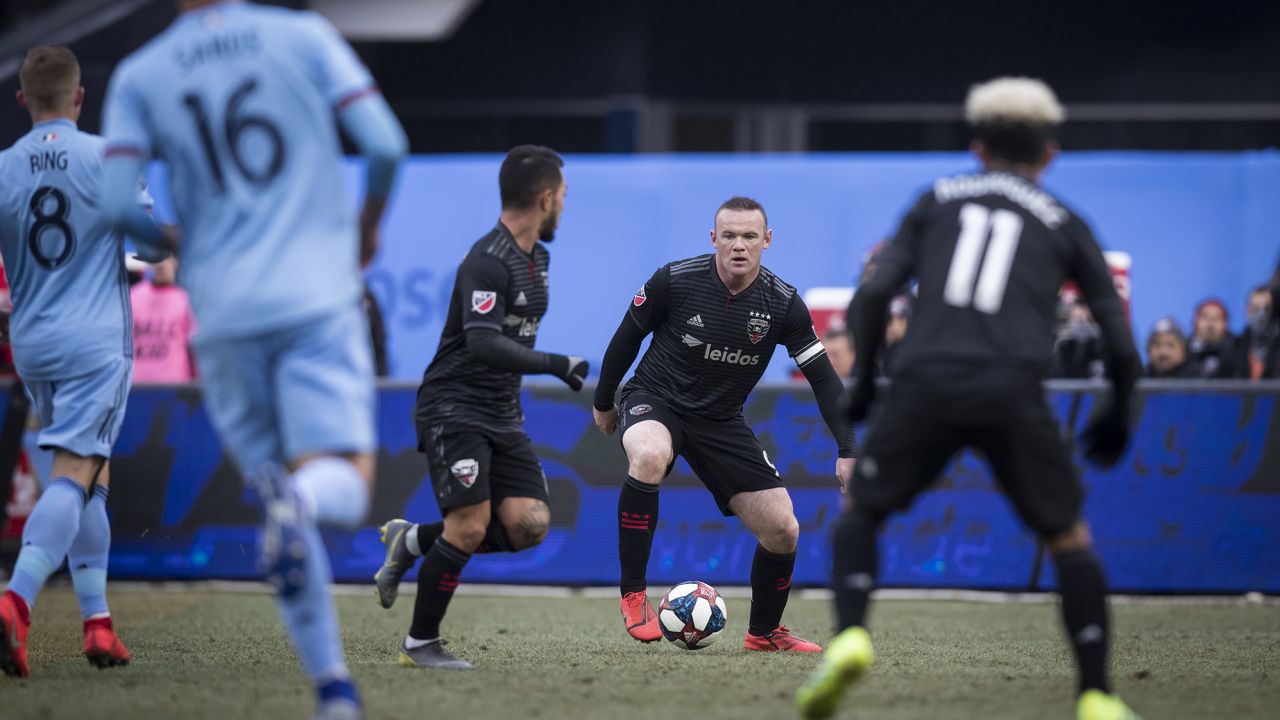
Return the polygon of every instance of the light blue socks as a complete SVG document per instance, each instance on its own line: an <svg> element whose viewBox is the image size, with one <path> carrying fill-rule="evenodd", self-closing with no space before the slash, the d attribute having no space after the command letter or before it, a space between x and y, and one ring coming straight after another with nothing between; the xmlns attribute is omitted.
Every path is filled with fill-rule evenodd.
<svg viewBox="0 0 1280 720"><path fill-rule="evenodd" d="M34 607L36 597L49 576L58 569L79 533L86 498L84 490L71 478L57 477L40 497L27 520L22 537L22 545L8 589L24 599L29 607Z"/></svg>
<svg viewBox="0 0 1280 720"><path fill-rule="evenodd" d="M109 614L106 596L107 568L111 534L106 508L108 487L96 486L81 516L79 530L68 552L68 563L75 591L77 595L83 620Z"/></svg>

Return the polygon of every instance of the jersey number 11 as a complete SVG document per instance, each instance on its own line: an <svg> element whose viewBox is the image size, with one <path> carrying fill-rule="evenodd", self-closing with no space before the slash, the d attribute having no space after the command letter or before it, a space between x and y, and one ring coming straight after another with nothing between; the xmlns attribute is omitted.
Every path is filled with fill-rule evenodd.
<svg viewBox="0 0 1280 720"><path fill-rule="evenodd" d="M995 314L1000 310L1024 221L1018 214L1005 209L992 210L980 204L968 203L960 209L960 231L945 285L944 298L947 303L959 307L971 307L989 314Z"/></svg>

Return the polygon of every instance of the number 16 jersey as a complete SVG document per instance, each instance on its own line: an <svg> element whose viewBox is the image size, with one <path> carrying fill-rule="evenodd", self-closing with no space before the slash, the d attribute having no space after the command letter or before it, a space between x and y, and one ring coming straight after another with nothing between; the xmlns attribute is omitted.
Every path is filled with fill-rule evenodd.
<svg viewBox="0 0 1280 720"><path fill-rule="evenodd" d="M104 221L98 210L102 176L102 138L79 131L71 120L60 119L40 123L0 156L0 242L14 306L9 330L18 374L28 381L52 381L87 375L122 357L131 357L129 296L121 238Z"/></svg>
<svg viewBox="0 0 1280 720"><path fill-rule="evenodd" d="M182 228L180 282L187 289L204 339L253 336L329 314L358 302L361 294L357 229L349 191L344 181L336 112L376 89L366 68L329 23L314 13L235 3L221 3L183 13L168 29L120 63L110 83L103 117L108 153L158 158L167 164L173 205Z"/></svg>

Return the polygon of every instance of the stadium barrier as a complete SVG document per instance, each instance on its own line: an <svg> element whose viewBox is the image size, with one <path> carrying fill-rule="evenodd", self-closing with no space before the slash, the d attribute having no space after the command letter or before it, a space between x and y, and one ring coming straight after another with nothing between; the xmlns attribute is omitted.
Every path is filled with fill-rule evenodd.
<svg viewBox="0 0 1280 720"><path fill-rule="evenodd" d="M1089 494L1085 510L1114 588L1126 592L1181 593L1280 591L1280 383L1145 383L1138 399L1134 448L1116 468L1103 472L1080 463ZM142 580L253 578L256 512L212 431L196 387L135 387L112 463L112 577ZM523 397L527 428L541 457L552 494L552 528L544 544L525 553L480 556L466 568L468 582L592 585L617 582L615 503L626 463L617 439L603 437L591 423L589 389L576 395L560 387L530 386ZM886 525L881 550L884 586L1001 589L1053 588L1052 563L1039 563L1040 549L994 486L985 464L967 452L950 465L935 490ZM825 585L829 570L828 533L840 506L834 471L835 449L807 386L766 385L755 392L743 411L791 489L802 532L794 581L800 585ZM411 416L415 393L411 385L387 385L380 388L378 484L367 527L351 533L326 533L337 581L366 583L383 559L376 524L395 516L430 522L438 518L424 458L418 453ZM724 518L682 460L661 490L661 514L649 574L656 585L695 577L713 583L745 584L756 543L736 518ZM1082 428L1098 395L1099 385L1050 382L1049 402L1068 428Z"/></svg>

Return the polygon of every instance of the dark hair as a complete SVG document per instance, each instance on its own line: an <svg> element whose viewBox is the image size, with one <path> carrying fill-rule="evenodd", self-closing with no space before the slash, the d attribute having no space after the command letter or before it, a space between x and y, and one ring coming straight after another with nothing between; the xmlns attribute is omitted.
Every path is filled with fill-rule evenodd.
<svg viewBox="0 0 1280 720"><path fill-rule="evenodd" d="M34 48L29 51L19 71L20 84L29 109L39 112L57 110L70 101L79 85L81 73L77 58L68 47L56 45L46 45Z"/></svg>
<svg viewBox="0 0 1280 720"><path fill-rule="evenodd" d="M531 207L544 190L557 190L563 180L560 168L564 166L563 159L552 149L537 145L520 145L509 151L500 169L499 180L502 209L523 209Z"/></svg>
<svg viewBox="0 0 1280 720"><path fill-rule="evenodd" d="M989 158L1018 163L1035 164L1041 160L1049 143L1053 140L1053 127L1048 125L996 121L973 124L974 137L982 143Z"/></svg>
<svg viewBox="0 0 1280 720"><path fill-rule="evenodd" d="M1271 288L1267 285L1258 285L1258 286L1251 288L1249 292L1247 297L1251 297L1254 295L1264 293L1271 293Z"/></svg>
<svg viewBox="0 0 1280 720"><path fill-rule="evenodd" d="M767 213L762 205L755 199L743 196L734 196L723 202L716 210L715 217L718 217L719 213L724 210L745 211L760 211L766 228L768 227Z"/></svg>

